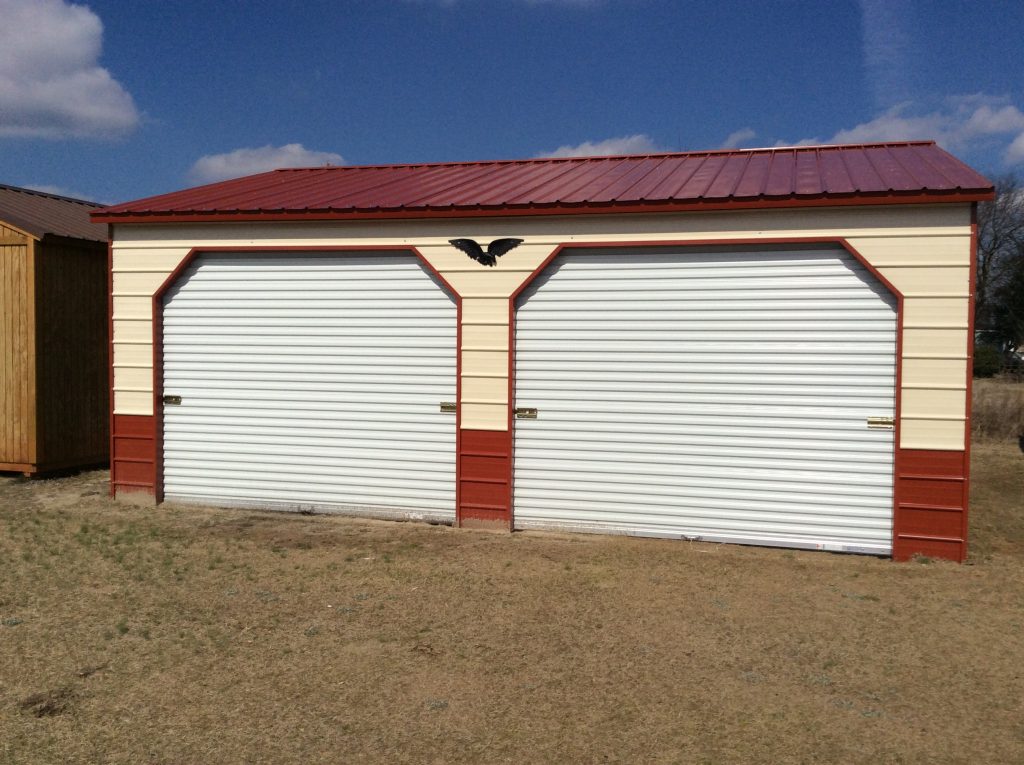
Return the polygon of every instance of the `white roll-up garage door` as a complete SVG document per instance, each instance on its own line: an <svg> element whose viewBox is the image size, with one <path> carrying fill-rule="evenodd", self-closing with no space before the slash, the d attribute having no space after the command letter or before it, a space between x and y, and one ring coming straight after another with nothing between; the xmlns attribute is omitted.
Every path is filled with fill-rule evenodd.
<svg viewBox="0 0 1024 765"><path fill-rule="evenodd" d="M560 256L520 298L516 317L515 406L538 409L537 419L515 420L514 518L517 528L560 528L886 554L892 550L893 430L868 428L868 419L894 416L897 321L895 298L845 249L819 249L579 252Z"/></svg>
<svg viewBox="0 0 1024 765"><path fill-rule="evenodd" d="M407 517L450 522L455 518L455 415L440 411L439 403L456 401L456 306L449 296L414 256L397 254L274 254L202 254L165 297L163 320L163 393L182 400L164 405L164 495L170 500L248 507L349 512L381 517Z"/></svg>

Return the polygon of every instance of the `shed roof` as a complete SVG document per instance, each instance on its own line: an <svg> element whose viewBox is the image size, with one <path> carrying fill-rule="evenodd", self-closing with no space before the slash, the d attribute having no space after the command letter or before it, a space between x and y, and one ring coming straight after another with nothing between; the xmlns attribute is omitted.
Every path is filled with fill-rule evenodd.
<svg viewBox="0 0 1024 765"><path fill-rule="evenodd" d="M108 207L92 215L94 220L113 223L176 221L405 218L672 211L683 210L979 201L992 198L993 184L931 141L713 151L665 154L453 163L326 167L277 170Z"/></svg>
<svg viewBox="0 0 1024 765"><path fill-rule="evenodd" d="M89 214L103 206L97 203L4 184L0 184L0 223L6 223L39 239L47 235L51 235L107 242L107 232L105 226L91 220Z"/></svg>

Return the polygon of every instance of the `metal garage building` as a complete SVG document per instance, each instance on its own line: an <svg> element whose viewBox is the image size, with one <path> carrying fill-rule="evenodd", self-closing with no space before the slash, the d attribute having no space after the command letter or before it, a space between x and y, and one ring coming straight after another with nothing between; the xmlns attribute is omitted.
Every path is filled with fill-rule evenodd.
<svg viewBox="0 0 1024 765"><path fill-rule="evenodd" d="M962 561L966 551L968 402L976 202L993 197L990 182L930 142L613 157L281 170L106 208L93 217L111 226L114 493L118 495L232 506L333 511L513 528L554 528L908 556L918 552ZM487 244L510 237L493 267L460 238Z"/></svg>

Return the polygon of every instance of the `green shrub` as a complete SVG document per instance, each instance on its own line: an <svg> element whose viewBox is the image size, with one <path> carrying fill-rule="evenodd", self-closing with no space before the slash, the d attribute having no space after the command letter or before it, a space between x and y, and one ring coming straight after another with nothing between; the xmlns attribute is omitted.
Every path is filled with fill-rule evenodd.
<svg viewBox="0 0 1024 765"><path fill-rule="evenodd" d="M997 374L1002 370L1003 362L1001 353L992 346L976 346L974 351L973 364L973 376L981 378L987 378L992 377Z"/></svg>

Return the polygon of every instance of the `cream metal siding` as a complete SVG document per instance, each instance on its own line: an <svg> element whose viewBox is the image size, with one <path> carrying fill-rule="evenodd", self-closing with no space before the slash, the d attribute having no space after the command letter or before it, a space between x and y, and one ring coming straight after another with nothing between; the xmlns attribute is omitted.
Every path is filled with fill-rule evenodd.
<svg viewBox="0 0 1024 765"><path fill-rule="evenodd" d="M466 429L507 430L508 356L492 342L497 334L508 331L508 297L558 245L583 242L702 241L720 239L843 237L906 295L903 362L913 372L904 379L903 400L908 413L902 420L901 445L905 448L964 449L970 248L970 204L953 205L828 208L700 213L388 221L114 226L114 316L115 412L144 415L153 413L152 388L143 375L118 378L118 370L153 370L149 297L193 247L386 245L417 248L463 296L462 382L463 386L462 424ZM505 235L525 238L525 243L500 259L494 269L483 269L446 242L457 235L485 242ZM916 391L957 390L956 407L936 409L928 401L915 402Z"/></svg>
<svg viewBox="0 0 1024 765"><path fill-rule="evenodd" d="M896 299L844 249L816 249L575 253L559 257L521 296L516 316L516 407L538 408L538 418L515 420L514 517L517 528L558 528L889 554L891 550L893 499L893 430L867 428L867 418L894 416L896 368Z"/></svg>
<svg viewBox="0 0 1024 765"><path fill-rule="evenodd" d="M181 403L164 405L164 487L166 499L226 505L353 512L376 516L455 520L455 415L439 411L439 404L456 397L456 304L413 255L347 254L200 255L166 296L163 321L164 395L181 396Z"/></svg>

